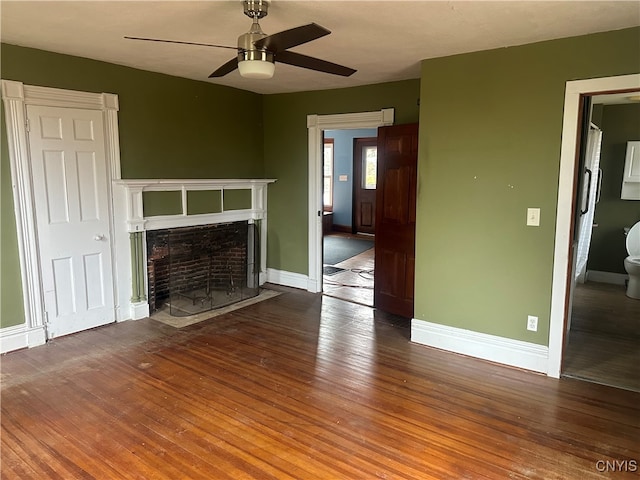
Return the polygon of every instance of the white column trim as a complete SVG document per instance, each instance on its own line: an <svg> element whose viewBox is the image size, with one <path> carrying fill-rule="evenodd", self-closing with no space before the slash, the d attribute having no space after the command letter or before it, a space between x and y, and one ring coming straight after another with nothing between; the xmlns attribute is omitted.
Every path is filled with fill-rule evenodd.
<svg viewBox="0 0 640 480"><path fill-rule="evenodd" d="M573 215L574 182L576 165L578 131L580 127L579 108L581 96L629 90L640 89L640 74L571 81L566 82L558 190L553 270L549 338L549 353L547 374L552 377L559 378L561 371L562 353L565 334L565 324L567 308L567 286L568 276L572 274L569 266L571 261L571 227Z"/></svg>
<svg viewBox="0 0 640 480"><path fill-rule="evenodd" d="M26 105L32 105L102 110L104 119L106 157L109 167L107 187L111 199L111 180L120 178L120 162L117 123L118 100L117 95L81 92L45 87L26 85L19 81L1 80L2 98L4 102L10 164L22 282L25 324L0 330L0 338L5 337L4 330L8 330L8 338L13 339L5 345L16 345L16 335L22 335L26 347L30 347L43 343L46 339L43 297L36 224L29 156L26 119ZM113 232L113 210L110 205L110 224ZM114 266L114 293L117 279ZM115 246L112 240L112 247L115 256Z"/></svg>
<svg viewBox="0 0 640 480"><path fill-rule="evenodd" d="M323 130L374 128L394 124L394 109L390 108L377 111L344 114L312 115L307 115L308 139L308 261L307 290L314 293L322 292L322 211L323 207L322 198L322 138Z"/></svg>

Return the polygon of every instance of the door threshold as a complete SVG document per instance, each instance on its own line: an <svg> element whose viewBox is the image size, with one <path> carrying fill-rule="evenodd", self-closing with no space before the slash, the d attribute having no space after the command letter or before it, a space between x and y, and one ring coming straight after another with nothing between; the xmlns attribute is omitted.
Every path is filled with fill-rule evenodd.
<svg viewBox="0 0 640 480"><path fill-rule="evenodd" d="M322 295L328 297L333 298L354 304L371 308L375 308L373 305L360 301L353 299L345 298L341 296L336 295L324 292L322 292Z"/></svg>

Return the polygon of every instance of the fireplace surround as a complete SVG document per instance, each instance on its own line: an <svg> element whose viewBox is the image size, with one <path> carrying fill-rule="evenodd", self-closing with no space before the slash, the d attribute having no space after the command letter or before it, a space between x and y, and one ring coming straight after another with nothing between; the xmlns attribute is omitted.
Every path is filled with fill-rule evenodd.
<svg viewBox="0 0 640 480"><path fill-rule="evenodd" d="M138 179L114 181L114 201L116 210L126 211L126 228L129 238L129 249L122 245L120 251L127 251L130 261L130 283L120 283L118 289L119 299L129 295L130 319L144 318L164 305L169 305L172 314L187 315L233 303L259 294L259 288L266 280L267 187L275 179L176 179L172 180ZM119 278L125 278L127 272L119 270Z"/></svg>

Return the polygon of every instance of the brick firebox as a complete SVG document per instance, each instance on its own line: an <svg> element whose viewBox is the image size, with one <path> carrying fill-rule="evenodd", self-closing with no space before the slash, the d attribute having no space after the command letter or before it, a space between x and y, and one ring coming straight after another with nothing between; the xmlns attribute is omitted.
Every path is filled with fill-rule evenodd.
<svg viewBox="0 0 640 480"><path fill-rule="evenodd" d="M246 221L147 231L147 263L149 308L150 314L168 305L171 314L181 316L198 313L232 303L258 294L258 280L255 265L257 247L254 226Z"/></svg>

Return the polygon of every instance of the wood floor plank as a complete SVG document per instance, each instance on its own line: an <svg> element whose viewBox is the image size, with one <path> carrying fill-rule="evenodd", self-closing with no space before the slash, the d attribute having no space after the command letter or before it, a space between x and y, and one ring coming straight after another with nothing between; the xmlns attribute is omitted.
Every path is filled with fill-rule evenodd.
<svg viewBox="0 0 640 480"><path fill-rule="evenodd" d="M575 289L570 329L563 359L563 375L594 382L640 392L640 300L630 298L625 295L625 286L591 282L583 284L578 283Z"/></svg>
<svg viewBox="0 0 640 480"><path fill-rule="evenodd" d="M596 462L640 460L640 394L570 379L559 380L421 346L409 342L409 321L337 299L283 288L283 295L179 330L148 319L109 326L57 339L41 347L1 356L1 478L262 479L504 479L610 479L611 472L598 471ZM637 472L615 472L615 478L637 478Z"/></svg>

